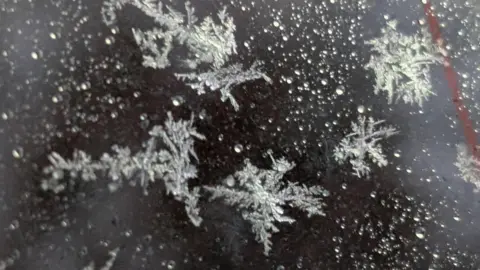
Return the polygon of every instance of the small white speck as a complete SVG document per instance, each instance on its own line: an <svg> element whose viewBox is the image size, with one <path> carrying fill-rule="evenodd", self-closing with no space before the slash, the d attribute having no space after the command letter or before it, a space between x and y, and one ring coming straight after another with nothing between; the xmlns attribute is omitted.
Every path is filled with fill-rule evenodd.
<svg viewBox="0 0 480 270"><path fill-rule="evenodd" d="M55 40L57 37L55 33L50 33L49 35L51 39Z"/></svg>
<svg viewBox="0 0 480 270"><path fill-rule="evenodd" d="M39 59L38 58L38 54L36 52L32 52L31 55L31 57L35 60Z"/></svg>

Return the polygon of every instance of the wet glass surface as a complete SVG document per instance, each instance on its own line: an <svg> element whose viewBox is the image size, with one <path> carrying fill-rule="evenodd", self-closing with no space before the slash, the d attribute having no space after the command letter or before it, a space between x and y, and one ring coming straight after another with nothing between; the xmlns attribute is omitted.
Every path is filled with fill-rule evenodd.
<svg viewBox="0 0 480 270"><path fill-rule="evenodd" d="M480 1L359 0L297 1L146 0L5 0L0 3L0 220L0 269L409 269L480 269L480 205L480 162L476 135L480 119L478 84L480 73L479 41Z"/></svg>

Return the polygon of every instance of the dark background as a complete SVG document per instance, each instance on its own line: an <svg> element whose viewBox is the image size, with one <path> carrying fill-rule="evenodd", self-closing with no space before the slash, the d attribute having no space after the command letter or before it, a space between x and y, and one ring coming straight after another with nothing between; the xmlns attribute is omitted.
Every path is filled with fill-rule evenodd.
<svg viewBox="0 0 480 270"><path fill-rule="evenodd" d="M0 176L0 255L12 269L80 269L94 260L99 270L108 257L108 251L121 248L112 269L166 269L174 263L174 269L480 269L479 196L472 191L474 186L455 176L456 145L464 140L441 66L433 67L432 78L436 95L423 105L386 104L386 95L373 95L373 73L363 68L371 54L364 41L378 36L387 19L398 19L400 31L412 35L425 20L420 1L238 1L192 0L200 19L226 5L237 26L238 55L231 60L248 65L258 59L265 63L265 71L275 82L269 85L260 80L243 84L232 92L242 108L236 112L230 104L221 102L218 93L198 95L173 77L174 67L158 71L143 67L140 53L131 34L131 27L149 27L153 24L138 10L128 6L118 13L119 23L114 32L103 24L100 15L101 1L9 0L0 2ZM274 245L269 258L263 255L262 245L255 241L249 226L237 212L221 203L202 201L200 205L204 222L198 229L188 222L182 204L165 195L160 182L151 186L149 196L144 196L141 188L127 186L111 194L102 181L78 186L66 193L55 196L40 191L41 168L47 164L46 156L54 150L68 157L76 147L97 157L115 143L139 149L150 127L164 122L168 110L177 118L188 118L192 112L197 115L196 126L208 139L196 144L200 175L191 185L215 184L241 167L247 156L257 167L268 168L267 150L271 149L276 157L284 156L298 165L284 179L323 186L332 194L326 200L325 217L308 218L303 214L289 209L287 213L298 220L292 225L279 225L281 231L272 237ZM400 130L400 134L385 141L384 148L391 163L385 169L374 168L370 177L356 179L348 166L339 166L332 160L332 149L349 129L350 122L358 118L358 105L366 108L365 115L385 120ZM475 126L480 119L476 97L477 59L476 10L459 1L433 3L447 39ZM183 12L183 1L174 1L169 4ZM339 96L334 92L341 84L346 92ZM244 147L240 154L233 149L238 143ZM174 106L172 99L183 100L181 106ZM13 158L12 151L20 153L22 158ZM33 60L32 51L40 57ZM282 28L273 26L277 20ZM110 46L105 39L114 40Z"/></svg>

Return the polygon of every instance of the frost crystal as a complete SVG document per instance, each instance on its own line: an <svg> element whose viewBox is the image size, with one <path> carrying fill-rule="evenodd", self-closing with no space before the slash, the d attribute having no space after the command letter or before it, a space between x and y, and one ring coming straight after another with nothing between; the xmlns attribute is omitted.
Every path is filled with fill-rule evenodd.
<svg viewBox="0 0 480 270"><path fill-rule="evenodd" d="M193 117L188 121L174 121L170 112L164 126L154 126L149 133L150 139L143 144L143 149L133 155L128 147L112 146L112 154L104 153L99 160L94 160L82 150L75 150L71 160L67 160L55 152L49 154L50 165L44 168L44 173L51 177L42 181L42 189L51 190L57 193L65 189L65 184L59 182L67 171L72 179L78 177L85 181L96 180L99 172L106 173L111 180L109 186L112 191L122 184L122 179L139 179L139 183L146 191L149 182L153 182L157 179L161 179L165 185L167 194L172 194L176 200L184 202L186 211L193 224L197 226L202 222L196 205L200 194L198 189L188 190L188 180L196 177L197 173L196 167L192 163L191 157L198 159L194 150L194 139L206 139L203 135L199 134L193 126Z"/></svg>
<svg viewBox="0 0 480 270"><path fill-rule="evenodd" d="M162 3L155 0L107 0L102 7L102 15L104 23L108 25L113 25L116 20L116 16L115 12L127 4L135 6L147 15L153 19L157 26L151 30L144 31L137 29L133 29L133 34L136 42L141 49L143 54L144 66L161 69L170 66L169 55L175 44L184 45L187 49L189 53L187 59L183 60L189 68L194 68L202 63L211 64L214 68L218 68L225 64L230 55L236 54L236 44L234 35L235 29L235 25L232 18L226 12L225 7L217 13L218 23L215 22L212 17L207 16L200 22L194 14L194 9L187 0L185 4L186 16L179 12L168 6L164 8Z"/></svg>
<svg viewBox="0 0 480 270"><path fill-rule="evenodd" d="M354 171L354 175L360 177L369 174L370 168L366 161L368 156L373 162L380 167L385 166L389 163L382 151L382 147L378 142L384 138L389 137L398 133L395 128L390 127L380 128L376 127L384 122L384 120L376 121L370 117L367 122L366 118L361 115L358 119L358 123L352 122L351 124L352 132L346 136L341 140L340 145L336 146L334 150L334 158L338 163L343 164L345 160L349 159Z"/></svg>
<svg viewBox="0 0 480 270"><path fill-rule="evenodd" d="M431 37L427 29L423 29L421 34L410 36L403 35L397 31L397 20L389 21L386 27L382 31L383 35L379 38L378 37L365 43L373 46L372 50L375 53L365 67L373 69L376 77L375 94L377 94L381 91L387 92L389 102L397 101L401 98L406 103L416 103L422 106L424 100L427 100L429 96L433 94L430 76L430 65L434 64L441 61L438 48L433 43Z"/></svg>
<svg viewBox="0 0 480 270"><path fill-rule="evenodd" d="M270 170L260 169L251 164L249 160L245 160L245 165L243 170L237 172L233 175L234 185L222 186L205 187L206 190L211 193L211 200L222 198L227 205L236 206L242 213L243 219L252 224L252 230L256 237L256 240L264 245L264 254L268 255L272 247L271 234L279 231L278 227L275 226L275 222L292 223L296 220L284 214L284 209L285 205L299 209L308 213L309 217L313 215L324 215L322 208L324 204L319 196L328 196L328 192L319 186L308 187L287 181L286 185L282 184L281 180L286 172L290 171L295 166L283 158L276 160L271 155L272 163L272 167ZM232 182L232 176L231 176L223 182Z"/></svg>
<svg viewBox="0 0 480 270"><path fill-rule="evenodd" d="M205 93L209 89L212 91L220 91L221 95L221 99L224 103L228 98L235 110L239 110L239 106L231 92L234 87L247 81L259 79L263 79L269 83L273 82L269 77L258 69L260 62L255 61L249 69L245 70L242 69L242 65L238 64L234 64L230 66L198 74L197 73L175 74L177 78L186 82L192 89L196 90L199 95Z"/></svg>
<svg viewBox="0 0 480 270"><path fill-rule="evenodd" d="M472 155L464 144L459 144L461 145L457 145L457 161L455 165L458 169L460 171L460 175L464 180L473 184L477 187L475 191L480 191L480 160L477 159Z"/></svg>

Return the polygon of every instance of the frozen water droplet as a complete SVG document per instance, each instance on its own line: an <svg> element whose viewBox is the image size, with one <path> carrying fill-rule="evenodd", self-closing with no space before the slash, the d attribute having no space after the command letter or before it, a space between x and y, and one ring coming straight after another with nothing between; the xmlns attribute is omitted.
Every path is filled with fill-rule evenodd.
<svg viewBox="0 0 480 270"><path fill-rule="evenodd" d="M15 148L12 152L12 156L17 159L18 159L22 158L23 154L23 149L19 147L20 148Z"/></svg>
<svg viewBox="0 0 480 270"><path fill-rule="evenodd" d="M114 40L113 37L109 37L111 36L105 38L105 42L108 46L109 45L113 44Z"/></svg>
<svg viewBox="0 0 480 270"><path fill-rule="evenodd" d="M336 90L336 94L339 95L343 95L345 91L345 87L342 85L341 85L337 87Z"/></svg>
<svg viewBox="0 0 480 270"><path fill-rule="evenodd" d="M167 269L174 269L176 264L175 261L171 260L167 263Z"/></svg>
<svg viewBox="0 0 480 270"><path fill-rule="evenodd" d="M234 151L237 153L241 153L243 150L243 146L240 144L236 144L234 147Z"/></svg>
<svg viewBox="0 0 480 270"><path fill-rule="evenodd" d="M225 180L225 184L230 187L233 187L235 185L235 181L234 177L230 175L231 176L228 176Z"/></svg>
<svg viewBox="0 0 480 270"><path fill-rule="evenodd" d="M357 111L360 113L364 113L365 109L366 108L362 105L360 105L357 107Z"/></svg>
<svg viewBox="0 0 480 270"><path fill-rule="evenodd" d="M37 60L39 56L38 55L36 52L32 52L31 55L31 57L35 60Z"/></svg>
<svg viewBox="0 0 480 270"><path fill-rule="evenodd" d="M184 102L183 97L179 96L174 96L176 97L172 97L172 101L173 105L177 107L181 105Z"/></svg>
<svg viewBox="0 0 480 270"><path fill-rule="evenodd" d="M424 239L425 237L425 229L423 227L419 227L419 229L418 227L415 233L416 237L420 239Z"/></svg>

